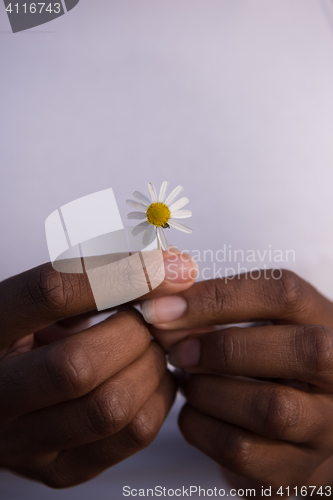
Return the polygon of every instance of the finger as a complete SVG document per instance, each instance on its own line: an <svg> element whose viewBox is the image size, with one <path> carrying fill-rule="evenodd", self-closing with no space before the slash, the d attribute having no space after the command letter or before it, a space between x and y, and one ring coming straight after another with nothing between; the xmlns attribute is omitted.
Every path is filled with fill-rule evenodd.
<svg viewBox="0 0 333 500"><path fill-rule="evenodd" d="M171 374L167 372L157 390L128 425L119 432L110 437L83 446L62 451L54 462L43 470L44 481L48 486L59 488L70 487L88 481L106 469L120 462L149 445L155 439L173 403L176 392L176 384Z"/></svg>
<svg viewBox="0 0 333 500"><path fill-rule="evenodd" d="M206 334L200 337L186 340L171 348L169 354L169 360L173 365L193 373L218 374L255 377L294 379L313 384L326 391L333 391L333 330L329 328L315 325L282 325L276 326L245 328L235 327Z"/></svg>
<svg viewBox="0 0 333 500"><path fill-rule="evenodd" d="M0 419L4 420L11 417L17 416L65 401L81 397L89 392L132 362L141 357L151 342L150 333L142 317L134 308L128 311L116 314L85 331L30 352L6 359L1 362L0 380L1 408Z"/></svg>
<svg viewBox="0 0 333 500"><path fill-rule="evenodd" d="M19 338L35 332L60 320L90 311L96 310L96 306L86 273L80 274L72 274L60 273L54 270L51 264L46 264L10 278L0 283L0 302L1 306L0 325L0 349L9 345ZM163 252L165 272L165 281L149 294L145 295L146 298L173 293L177 293L191 286L197 277L197 265L192 258L183 254L173 251L174 252Z"/></svg>
<svg viewBox="0 0 333 500"><path fill-rule="evenodd" d="M180 430L189 444L194 446L231 472L235 473L258 482L266 487L272 486L273 491L282 486L290 486L303 483L326 457L319 456L315 451L305 447L300 447L284 441L268 439L236 426L202 414L187 404L181 412L179 419Z"/></svg>
<svg viewBox="0 0 333 500"><path fill-rule="evenodd" d="M188 328L197 328L214 324L225 324L263 320L282 320L289 323L301 323L322 324L333 327L333 311L332 302L325 298L314 288L309 284L290 271L281 271L281 277L275 278L277 272L265 270L265 274L258 272L256 277L252 272L252 278L246 274L240 275L232 280L216 279L198 283L181 294L147 301L143 305L142 311L147 322L153 324L161 330L176 330Z"/></svg>
<svg viewBox="0 0 333 500"><path fill-rule="evenodd" d="M195 375L185 381L183 388L184 394L191 406L200 412L251 431L267 438L284 440L296 443L305 443L330 449L333 444L333 439L328 438L332 433L331 417L333 408L332 396L306 393L283 385L238 377Z"/></svg>
<svg viewBox="0 0 333 500"><path fill-rule="evenodd" d="M114 435L127 425L135 416L157 389L166 372L166 364L164 352L156 343L152 343L142 357L112 377L83 397L37 411L14 420L10 428L11 440L7 438L5 442L18 446L16 453L27 453L32 449L40 455L51 452L76 447ZM6 453L12 455L16 452L13 446Z"/></svg>
<svg viewBox="0 0 333 500"><path fill-rule="evenodd" d="M193 285L198 276L198 265L194 259L189 255L174 249L164 252L163 251L165 278L163 283L147 294L140 297L140 301L155 298L162 297L178 293L180 293Z"/></svg>
<svg viewBox="0 0 333 500"><path fill-rule="evenodd" d="M51 325L40 330L34 334L34 347L39 347L50 344L50 343L67 337L85 330L91 326L92 320L96 315L96 312L87 312L61 320Z"/></svg>

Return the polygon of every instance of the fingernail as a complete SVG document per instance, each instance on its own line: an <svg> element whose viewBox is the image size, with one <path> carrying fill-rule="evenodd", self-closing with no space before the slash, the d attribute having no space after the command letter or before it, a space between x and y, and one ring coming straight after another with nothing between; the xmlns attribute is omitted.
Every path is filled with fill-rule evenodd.
<svg viewBox="0 0 333 500"><path fill-rule="evenodd" d="M198 275L198 265L192 257L187 254L171 252L171 255L164 260L165 272L165 278L168 282L173 283L183 283L191 280L191 281L196 279Z"/></svg>
<svg viewBox="0 0 333 500"><path fill-rule="evenodd" d="M148 300L144 301L142 305L142 313L146 322L149 323L168 323L176 320L183 316L187 308L187 302L183 297L175 295L160 298Z"/></svg>
<svg viewBox="0 0 333 500"><path fill-rule="evenodd" d="M187 368L196 366L199 362L200 358L200 340L188 340L182 342L176 346L170 349L169 354L169 362L173 365L180 368Z"/></svg>

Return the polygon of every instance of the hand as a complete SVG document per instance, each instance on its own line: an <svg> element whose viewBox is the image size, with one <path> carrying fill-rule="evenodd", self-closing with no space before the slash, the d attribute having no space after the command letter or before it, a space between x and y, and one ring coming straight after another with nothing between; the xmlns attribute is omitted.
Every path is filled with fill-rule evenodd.
<svg viewBox="0 0 333 500"><path fill-rule="evenodd" d="M172 404L176 390L174 379L166 369L164 351L151 338L149 330L141 315L133 308L113 315L101 323L84 330L89 311L95 311L95 304L86 274L61 274L53 270L50 263L0 282L0 330L1 334L0 381L1 406L0 419L0 466L57 488L73 486L89 479L148 445L154 439ZM196 265L188 259L187 272L177 279L170 279L168 253L165 252L166 280L150 296L181 291L192 285L193 281L189 272Z"/></svg>
<svg viewBox="0 0 333 500"><path fill-rule="evenodd" d="M188 402L182 410L179 421L180 429L188 442L205 453L231 472L248 479L251 485L271 487L276 491L281 486L323 485L327 486L333 483L332 461L333 447L333 304L317 292L314 288L290 271L284 271L280 280L269 274L268 279L258 275L253 280L242 275L226 282L220 279L197 283L190 289L176 296L149 300L143 304L144 319L155 324L154 336L170 353L170 362L192 374L185 383L183 390ZM266 320L266 325L247 328L216 329L216 325ZM267 320L275 323L267 326Z"/></svg>

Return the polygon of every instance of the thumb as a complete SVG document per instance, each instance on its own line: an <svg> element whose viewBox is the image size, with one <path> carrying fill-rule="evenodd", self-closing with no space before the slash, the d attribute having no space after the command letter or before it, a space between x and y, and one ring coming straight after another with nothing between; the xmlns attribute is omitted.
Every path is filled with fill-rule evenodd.
<svg viewBox="0 0 333 500"><path fill-rule="evenodd" d="M136 252L128 257L119 258L119 254L111 254L96 258L86 265L86 271L98 311L112 308L127 303L132 303L139 300L149 299L181 292L190 287L194 282L198 274L197 263L188 255L173 248L167 251L156 250Z"/></svg>
<svg viewBox="0 0 333 500"><path fill-rule="evenodd" d="M150 290L150 292L140 297L140 300L145 300L179 293L191 287L194 283L198 275L198 266L195 260L190 255L180 251L174 247L170 247L168 251L163 251L164 280L155 288Z"/></svg>

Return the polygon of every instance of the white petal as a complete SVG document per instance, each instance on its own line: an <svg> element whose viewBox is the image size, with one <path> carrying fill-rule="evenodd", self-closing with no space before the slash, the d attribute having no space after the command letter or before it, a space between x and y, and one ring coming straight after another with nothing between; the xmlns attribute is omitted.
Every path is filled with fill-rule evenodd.
<svg viewBox="0 0 333 500"><path fill-rule="evenodd" d="M168 206L173 203L173 202L179 194L183 191L183 187L179 185L171 192L165 201L165 204Z"/></svg>
<svg viewBox="0 0 333 500"><path fill-rule="evenodd" d="M148 207L151 203L151 201L142 193L138 191L135 191L133 194L134 197L136 198L146 206Z"/></svg>
<svg viewBox="0 0 333 500"><path fill-rule="evenodd" d="M167 238L166 238L164 230L160 227L157 227L157 235L161 245L161 248L166 251L167 249L168 251L168 245Z"/></svg>
<svg viewBox="0 0 333 500"><path fill-rule="evenodd" d="M148 187L152 202L154 203L157 202L157 193L155 187L151 182L150 184L149 182Z"/></svg>
<svg viewBox="0 0 333 500"><path fill-rule="evenodd" d="M148 245L154 240L155 226L152 225L148 223L148 226L146 230L145 231L143 238L142 243L147 246Z"/></svg>
<svg viewBox="0 0 333 500"><path fill-rule="evenodd" d="M158 200L163 203L166 195L166 191L168 187L169 183L166 181L164 181L161 186L159 194L159 196Z"/></svg>
<svg viewBox="0 0 333 500"><path fill-rule="evenodd" d="M171 212L177 210L181 209L183 207L189 202L189 198L187 197L183 197L171 205L169 208Z"/></svg>
<svg viewBox="0 0 333 500"><path fill-rule="evenodd" d="M136 236L145 230L150 224L146 221L144 221L133 228L132 232L133 236Z"/></svg>
<svg viewBox="0 0 333 500"><path fill-rule="evenodd" d="M172 227L186 233L192 233L193 231L193 229L192 229L186 225L173 220L174 219L169 219L168 224Z"/></svg>
<svg viewBox="0 0 333 500"><path fill-rule="evenodd" d="M146 218L146 214L143 212L131 212L127 214L127 218L130 219L144 219Z"/></svg>
<svg viewBox="0 0 333 500"><path fill-rule="evenodd" d="M171 218L177 219L181 219L188 218L192 216L192 211L188 210L180 210L173 212L172 210L171 213Z"/></svg>
<svg viewBox="0 0 333 500"><path fill-rule="evenodd" d="M141 203L133 200L126 200L126 204L131 207L134 208L138 209L137 210L146 212L147 211L147 207Z"/></svg>

